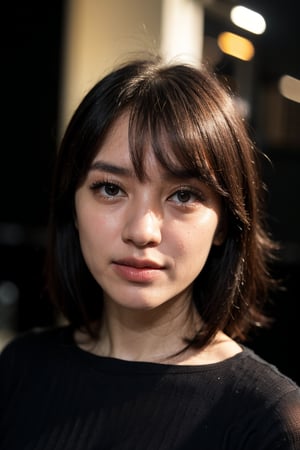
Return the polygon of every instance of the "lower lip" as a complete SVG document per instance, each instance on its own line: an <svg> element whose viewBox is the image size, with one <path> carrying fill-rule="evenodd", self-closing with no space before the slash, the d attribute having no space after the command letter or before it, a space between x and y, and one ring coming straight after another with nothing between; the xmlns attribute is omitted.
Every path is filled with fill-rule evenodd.
<svg viewBox="0 0 300 450"><path fill-rule="evenodd" d="M157 278L161 272L162 269L146 268L140 268L124 265L118 264L114 264L114 269L117 273L120 276L125 280L133 282L142 283L150 282Z"/></svg>

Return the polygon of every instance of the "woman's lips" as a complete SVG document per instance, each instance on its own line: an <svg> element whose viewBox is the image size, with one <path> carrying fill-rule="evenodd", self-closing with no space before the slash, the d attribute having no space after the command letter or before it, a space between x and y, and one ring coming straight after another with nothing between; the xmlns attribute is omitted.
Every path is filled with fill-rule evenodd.
<svg viewBox="0 0 300 450"><path fill-rule="evenodd" d="M150 282L157 278L161 273L162 270L164 270L164 267L153 261L147 260L124 259L122 260L114 261L113 266L116 273L124 279L128 281L140 283Z"/></svg>

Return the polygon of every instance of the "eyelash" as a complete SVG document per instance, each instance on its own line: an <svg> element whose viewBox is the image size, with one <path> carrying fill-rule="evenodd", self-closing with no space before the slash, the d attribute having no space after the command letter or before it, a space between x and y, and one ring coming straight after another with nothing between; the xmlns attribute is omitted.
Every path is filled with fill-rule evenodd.
<svg viewBox="0 0 300 450"><path fill-rule="evenodd" d="M101 188L106 187L110 187L117 188L121 191L123 191L123 190L121 186L118 182L114 181L106 180L102 180L104 181L97 181L93 182L90 186L90 189L94 192L99 191ZM108 193L107 196L109 197ZM113 196L112 196L110 197L115 197Z"/></svg>
<svg viewBox="0 0 300 450"><path fill-rule="evenodd" d="M182 186L174 192L169 198L179 194L189 194L190 197L195 197L195 200L191 201L191 199L190 199L185 202L183 201L179 202L183 206L187 207L190 203L201 202L201 203L205 201L205 197L202 192L196 189L189 186Z"/></svg>
<svg viewBox="0 0 300 450"><path fill-rule="evenodd" d="M191 197L195 198L194 200L188 199L187 201L183 201L177 200L178 205L185 207L188 207L192 203L198 203L196 202L202 203L206 201L206 197L204 196L203 192L189 186L181 186L173 192L167 199L170 199L176 195L183 194L187 194ZM118 192L114 195L108 194L104 195L99 192L97 193L106 198L111 198L118 197L118 194L120 194L120 191L125 192L121 186L117 181L113 181L108 179L106 180L93 182L90 186L91 190L96 193L102 188L108 187L117 188Z"/></svg>

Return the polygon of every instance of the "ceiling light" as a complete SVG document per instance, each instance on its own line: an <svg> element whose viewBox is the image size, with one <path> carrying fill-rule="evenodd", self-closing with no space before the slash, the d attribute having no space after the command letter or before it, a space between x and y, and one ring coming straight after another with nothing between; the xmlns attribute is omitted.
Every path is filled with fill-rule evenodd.
<svg viewBox="0 0 300 450"><path fill-rule="evenodd" d="M265 20L262 15L248 8L241 6L236 6L232 8L230 13L230 17L233 23L237 26L241 28L251 32L255 34L262 34L266 28L266 24Z"/></svg>
<svg viewBox="0 0 300 450"><path fill-rule="evenodd" d="M220 49L225 53L242 60L247 61L251 60L255 53L254 47L251 41L247 39L233 33L227 32L222 32L218 37L217 42Z"/></svg>
<svg viewBox="0 0 300 450"><path fill-rule="evenodd" d="M281 94L281 95L290 100L300 103L300 80L291 76L288 75L284 75L280 78L279 83L279 90Z"/></svg>

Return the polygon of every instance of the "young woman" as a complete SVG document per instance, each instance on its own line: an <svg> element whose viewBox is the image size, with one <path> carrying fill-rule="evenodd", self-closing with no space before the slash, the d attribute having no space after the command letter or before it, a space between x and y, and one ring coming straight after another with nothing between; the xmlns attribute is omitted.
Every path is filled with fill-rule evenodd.
<svg viewBox="0 0 300 450"><path fill-rule="evenodd" d="M54 180L47 273L50 296L69 323L49 330L33 331L17 338L4 349L0 359L1 395L0 448L10 450L90 450L94 449L151 450L234 450L295 450L300 448L300 388L243 344L252 328L266 324L263 307L273 281L267 270L274 246L264 227L261 199L262 185L258 172L258 156L229 92L206 70L182 64L166 65L154 59L129 62L106 76L85 97L72 118L61 143Z"/></svg>

